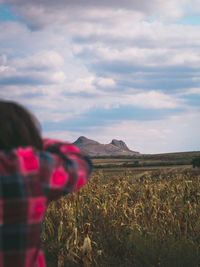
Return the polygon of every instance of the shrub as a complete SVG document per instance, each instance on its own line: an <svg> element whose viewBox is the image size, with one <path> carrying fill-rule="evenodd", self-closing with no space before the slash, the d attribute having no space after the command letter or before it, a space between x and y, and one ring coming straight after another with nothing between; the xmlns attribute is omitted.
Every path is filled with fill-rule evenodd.
<svg viewBox="0 0 200 267"><path fill-rule="evenodd" d="M191 164L192 162L193 168L198 167L199 169L200 165L200 156L193 158Z"/></svg>

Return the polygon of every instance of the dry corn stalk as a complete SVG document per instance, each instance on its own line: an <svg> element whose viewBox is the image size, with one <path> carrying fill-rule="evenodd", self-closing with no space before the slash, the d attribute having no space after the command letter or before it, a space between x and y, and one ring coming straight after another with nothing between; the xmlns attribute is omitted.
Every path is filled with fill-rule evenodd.
<svg viewBox="0 0 200 267"><path fill-rule="evenodd" d="M83 255L87 255L91 253L92 249L91 245L91 241L88 235L87 235L84 240L83 247L82 246L82 251Z"/></svg>

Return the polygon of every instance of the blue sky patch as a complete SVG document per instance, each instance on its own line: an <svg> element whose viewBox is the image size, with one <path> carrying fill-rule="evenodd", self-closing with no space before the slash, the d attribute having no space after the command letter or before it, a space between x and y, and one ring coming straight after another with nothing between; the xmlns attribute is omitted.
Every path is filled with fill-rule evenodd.
<svg viewBox="0 0 200 267"><path fill-rule="evenodd" d="M191 95L183 96L182 99L184 99L188 105L193 106L195 106L200 108L200 94L193 94Z"/></svg>
<svg viewBox="0 0 200 267"><path fill-rule="evenodd" d="M14 11L14 8L12 6L4 4L0 4L0 21L22 21L19 16L16 15Z"/></svg>
<svg viewBox="0 0 200 267"><path fill-rule="evenodd" d="M196 26L200 26L200 16L186 16L180 19L181 20L176 20L175 22L176 24L187 25Z"/></svg>

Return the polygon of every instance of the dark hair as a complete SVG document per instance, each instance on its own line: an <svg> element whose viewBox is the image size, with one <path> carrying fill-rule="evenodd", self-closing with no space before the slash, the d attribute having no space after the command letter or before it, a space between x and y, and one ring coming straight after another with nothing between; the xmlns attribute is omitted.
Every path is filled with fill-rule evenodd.
<svg viewBox="0 0 200 267"><path fill-rule="evenodd" d="M22 106L14 102L8 101L0 100L0 149L2 150L15 148L20 147L32 146L40 150L42 149L42 139L40 133L40 125L38 121L34 115L33 115Z"/></svg>

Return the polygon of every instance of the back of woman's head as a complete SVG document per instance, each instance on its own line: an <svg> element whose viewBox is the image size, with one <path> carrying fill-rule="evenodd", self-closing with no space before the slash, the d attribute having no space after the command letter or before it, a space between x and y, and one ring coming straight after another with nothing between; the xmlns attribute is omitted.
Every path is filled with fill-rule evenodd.
<svg viewBox="0 0 200 267"><path fill-rule="evenodd" d="M35 117L22 106L14 102L8 101L4 101L0 100L0 150L6 149L10 149L20 147L32 146L38 149L42 149L42 141L40 133L40 128L39 123Z"/></svg>

